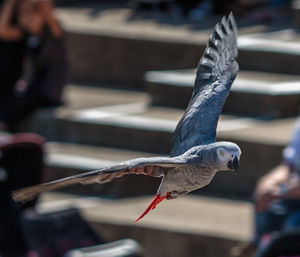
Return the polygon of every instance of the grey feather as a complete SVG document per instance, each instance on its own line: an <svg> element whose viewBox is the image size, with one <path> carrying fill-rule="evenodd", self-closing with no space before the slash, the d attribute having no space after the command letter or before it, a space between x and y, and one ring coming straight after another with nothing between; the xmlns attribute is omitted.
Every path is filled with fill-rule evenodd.
<svg viewBox="0 0 300 257"><path fill-rule="evenodd" d="M127 161L116 165L110 166L105 168L76 175L57 180L54 181L33 186L14 191L12 194L13 200L18 201L25 202L30 200L37 196L40 193L57 189L76 184L107 183L114 179L122 176L126 174L140 174L147 175L155 177L160 177L164 175L169 169L182 166L186 163L182 158L155 157L151 157L149 158L139 158Z"/></svg>
<svg viewBox="0 0 300 257"><path fill-rule="evenodd" d="M225 101L238 71L238 65L236 61L238 51L237 48L237 29L235 21L231 13L227 20L224 17L221 22L217 24L214 31L211 35L203 55L198 65L196 78L193 93L186 111L179 122L175 130L172 141L171 156L177 156L185 152L192 147L197 145L208 144L216 141L216 129L219 117Z"/></svg>

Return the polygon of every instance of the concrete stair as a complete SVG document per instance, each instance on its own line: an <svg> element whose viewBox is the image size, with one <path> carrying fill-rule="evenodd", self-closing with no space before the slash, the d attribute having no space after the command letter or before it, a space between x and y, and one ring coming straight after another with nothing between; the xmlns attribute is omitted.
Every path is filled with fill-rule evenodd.
<svg viewBox="0 0 300 257"><path fill-rule="evenodd" d="M144 14L134 14L129 7L123 4L113 3L91 4L87 3L70 7L59 7L58 15L66 32L67 49L69 50L70 70L72 80L81 82L108 83L112 85L120 85L142 89L144 73L150 70L158 70L181 69L196 67L204 49L208 38L215 24L219 21L219 17L214 17L203 20L200 24L191 23L186 20L176 20L156 13ZM242 70L254 70L299 75L300 56L299 37L292 29L281 30L277 32L268 32L277 28L260 25L244 25L248 23L239 19L239 63Z"/></svg>
<svg viewBox="0 0 300 257"><path fill-rule="evenodd" d="M239 201L227 200L195 196L187 196L171 201L164 201L140 221L135 224L134 221L144 210L152 198L150 197L138 197L123 199L113 200L90 197L80 197L68 194L54 193L45 193L40 199L37 208L37 212L44 213L64 209L70 207L76 207L80 209L82 215L90 224L105 240L112 241L124 238L132 238L138 241L143 247L145 257L156 257L171 256L175 257L190 256L190 257L203 256L213 257L220 256L229 256L232 247L241 242L246 242L251 239L252 215L252 205L248 203Z"/></svg>
<svg viewBox="0 0 300 257"><path fill-rule="evenodd" d="M170 69L189 69L196 66L213 26L219 18L208 19L200 25L183 22L176 24L159 16L139 17L131 12L128 7L118 3L84 4L58 8L58 15L65 29L71 76L73 83L67 86L65 93L66 105L56 109L42 109L24 122L20 130L41 133L51 142L47 143L46 181L96 169L125 160L142 156L165 155L169 153L173 131L191 94L191 85L194 78L190 71L180 71L178 78L163 82ZM229 250L239 242L251 240L252 205L248 203L258 178L281 161L281 152L291 135L295 118L287 118L295 115L294 108L299 107L299 86L292 83L299 81L299 36L291 31L281 31L277 33L265 33L271 29L264 26L241 26L239 44L239 62L242 70L224 110L235 115L222 115L218 128L218 139L236 142L242 149L241 167L238 174L220 172L210 185L186 197L173 201L166 201L137 224L132 223L147 206L152 197L143 196L155 193L160 180L144 176L126 176L105 185L77 186L68 188L62 193L47 193L42 195L38 208L41 212L74 205L80 209L91 225L109 241L130 237L138 240L145 249L145 257L176 256L198 257L229 256ZM143 92L144 73L151 70L168 70L163 72L147 73L147 93ZM224 200L225 198L238 198L243 201ZM284 40L278 40L282 34L287 35ZM160 77L155 82L153 75ZM106 199L94 197L101 195ZM245 113L249 117L240 117ZM283 91L278 89L284 85ZM274 119L260 119L266 117Z"/></svg>
<svg viewBox="0 0 300 257"><path fill-rule="evenodd" d="M70 84L65 87L64 94L65 104L58 108L44 108L39 110L30 117L22 122L17 129L19 131L30 131L42 134L49 140L63 140L64 135L73 132L71 131L66 131L63 126L61 120L62 117L69 117L75 113L94 108L104 108L103 111L118 108L120 110L123 105L128 105L133 104L132 111L135 111L136 104L139 105L147 105L148 97L145 93L139 92L95 87L88 84Z"/></svg>
<svg viewBox="0 0 300 257"><path fill-rule="evenodd" d="M40 133L49 139L65 143L72 143L70 147L61 147L64 151L63 155L69 155L73 148L77 149L75 156L65 161L70 163L71 167L55 167L57 171L54 178L62 177L59 172L63 170L68 170L64 175L70 175L77 170L91 170L109 164L111 160L109 156L116 155L109 152L103 157L99 154L107 151L100 148L94 148L90 146L119 148L129 151L138 151L136 155L124 155L128 158L116 158L118 162L123 160L146 155L150 152L157 155L168 155L170 150L172 134L183 112L179 109L148 106L146 94L124 91L125 95L118 100L118 95L122 95L123 91L84 87L87 95L85 101L82 87L72 85L66 92L66 96L70 101L71 105L54 110L44 110L37 113L27 124L27 130ZM248 198L251 194L258 178L281 161L281 150L288 143L293 127L294 119L264 120L234 116L222 115L217 132L218 140L226 140L238 143L243 150L242 163L239 176L232 176L231 174L219 173L216 179L206 188L199 191L203 194L207 193L217 195ZM91 107L94 105L87 93L90 89L96 102L96 95L99 95L99 100L112 98L115 93L115 105L106 105L98 107ZM87 153L100 153L86 156L88 158L84 168L73 165L72 158L80 160ZM146 192L155 192L156 186L152 188ZM82 144L93 149L88 151ZM102 164L99 160L109 160ZM232 182L236 182L236 186L232 188ZM135 98L139 102L132 102ZM86 107L81 110L81 106ZM92 163L90 167L89 160ZM119 151L116 156L120 155ZM50 173L54 173L53 169Z"/></svg>
<svg viewBox="0 0 300 257"><path fill-rule="evenodd" d="M239 72L223 109L223 113L232 113L239 115L266 118L278 118L293 117L297 115L300 109L300 76L269 73L244 71ZM195 79L195 71L191 70L171 70L169 71L150 71L146 73L145 78L147 91L151 97L151 103L155 105L170 106L182 108L186 108L192 93Z"/></svg>
<svg viewBox="0 0 300 257"><path fill-rule="evenodd" d="M241 165L238 176L228 173L219 173L209 186L199 190L199 194L210 194L225 197L238 197L247 199L251 196L256 182L258 178L281 161L281 153L283 148L287 143L293 127L293 119L270 122L254 122L255 126L242 129L219 131L218 139L236 142L241 148L243 153ZM118 135L117 139L122 141L117 143L119 147L127 146L130 151L138 147L144 152L136 154L134 157L145 156L145 152L149 152L149 147L155 147L150 150L156 151L155 155L168 154L168 151L162 152L162 150L167 150L170 145L170 140L172 136L172 131L167 132L159 131L159 127L150 130L130 128L130 123L127 124L128 127L124 129L122 127L114 126L109 127L109 131L116 130L110 134L104 131L102 127L106 124L96 124L91 130L91 125L74 122L72 130L69 126L65 126L64 134L60 134L65 141L74 142L73 148L78 148L78 153L73 158L82 161L82 165L85 165L81 156L85 154L85 150L76 144L86 142L90 144L84 137L85 134L90 135L97 133L105 133L106 143L111 142L111 145L117 144L114 140L116 140L116 135ZM71 163L71 167L67 167L67 173L65 173L66 167L52 166L50 174L57 174L51 179L62 177L66 175L73 175L76 170L82 170L72 163L72 158L65 160ZM104 159L108 158L108 162L99 163L98 158L93 157L86 159L86 166L84 170L89 170L98 168L111 163L107 155ZM124 178L124 181L132 181L127 185L135 185L135 178ZM146 191L148 193L155 192L158 185L158 181L151 189ZM94 148L94 152L107 151L100 148ZM144 191L137 187L135 194L140 191L142 195ZM105 141L97 141L98 144L105 145ZM74 136L74 138L67 137L71 132ZM126 160L130 158L121 158L116 161ZM145 182L149 179L138 177ZM70 148L66 148L66 154L67 156ZM126 185L123 189L126 196ZM76 135L77 143L70 139L75 139ZM56 158L59 158L58 154L53 156ZM226 120L220 123L226 124ZM238 121L234 120L231 122L235 123ZM236 184L232 188L232 183ZM91 141L95 143L96 139ZM103 187L98 185L94 187ZM232 120L228 120L228 124ZM75 129L78 132L74 133ZM91 162L92 166L88 163Z"/></svg>
<svg viewBox="0 0 300 257"><path fill-rule="evenodd" d="M71 85L66 92L66 97L71 101L69 105L53 110L42 110L36 113L27 123L24 130L36 132L45 136L50 140L54 140L63 143L72 143L71 147L62 147L58 149L64 149L63 155L67 155L75 149L76 154L70 159L66 159L65 163L69 162L71 167L57 165L51 166L50 174L57 174L52 179L70 175L79 170L87 170L96 169L111 162L111 156L116 154L109 152L102 158L100 154L107 150L100 148L94 148L90 146L117 148L129 151L138 151L136 155L126 155L122 158L123 154L116 153L122 157L115 159L118 161L146 155L150 152L156 155L168 155L170 151L172 135L178 121L183 113L182 109L148 106L148 99L144 93L94 88ZM202 194L212 194L218 196L237 197L248 199L253 191L257 179L281 161L281 154L283 147L287 144L293 129L294 118L274 120L262 120L251 118L244 118L237 116L222 115L218 126L217 133L218 140L224 140L236 142L241 148L243 152L239 176L234 176L230 174L220 173L209 186L198 192ZM87 153L99 152L99 157L97 154L87 155L83 167L74 165L72 159L82 160L82 156ZM147 193L155 192L158 184L154 186L145 186ZM125 184L122 179L124 193L119 190L117 195L128 195ZM97 190L101 191L102 186L96 185ZM82 144L93 149L88 151ZM138 178L146 182L148 178ZM138 194L139 189L134 192L129 194ZM112 192L103 188L103 192ZM134 179L132 179L129 184L134 184ZM101 163L100 159L109 161ZM94 107L98 103L103 106ZM54 158L60 158L57 154ZM231 187L233 182L235 186Z"/></svg>

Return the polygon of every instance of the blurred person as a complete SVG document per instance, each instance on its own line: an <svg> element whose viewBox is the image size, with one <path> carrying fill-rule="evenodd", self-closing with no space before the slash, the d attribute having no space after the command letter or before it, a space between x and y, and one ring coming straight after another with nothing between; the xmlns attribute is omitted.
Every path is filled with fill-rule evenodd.
<svg viewBox="0 0 300 257"><path fill-rule="evenodd" d="M239 0L146 0L148 1L142 0L131 0L130 2L133 8L139 10L147 10L158 9L165 12L169 12L174 14L179 17L183 16L187 16L194 21L198 21L209 15L214 14L229 14L230 12L239 13Z"/></svg>
<svg viewBox="0 0 300 257"><path fill-rule="evenodd" d="M236 0L212 0L213 4L213 13L218 14L228 14L233 11L235 14L235 12L238 8L238 6L239 2Z"/></svg>
<svg viewBox="0 0 300 257"><path fill-rule="evenodd" d="M240 5L238 1L236 0L213 0L191 1L189 6L187 1L185 1L177 0L178 3L183 7L188 10L188 14L189 18L195 21L200 21L206 17L212 14L217 15L227 15L231 12L232 12L236 15L240 13Z"/></svg>
<svg viewBox="0 0 300 257"><path fill-rule="evenodd" d="M258 243L266 233L279 229L293 229L294 226L300 226L300 117L298 117L290 144L283 150L283 162L259 180L254 194L255 202L255 209L257 214L256 227L256 232L255 241ZM269 222L269 220L275 218L274 222Z"/></svg>
<svg viewBox="0 0 300 257"><path fill-rule="evenodd" d="M0 52L1 59L0 72L0 130L11 129L24 117L40 106L57 106L60 102L61 93L66 80L66 64L63 40L63 34L59 24L53 14L53 6L51 1L15 0L5 0L0 11ZM33 206L34 202L27 205L17 205L11 199L10 193L13 189L34 184L40 181L43 165L43 155L42 151L43 139L36 135L19 134L15 135L8 134L1 132L0 137L0 242L0 256L25 256L28 249L22 233L20 222L20 215L24 209Z"/></svg>
<svg viewBox="0 0 300 257"><path fill-rule="evenodd" d="M290 142L283 152L283 159L282 163L273 169L259 180L254 194L255 208L255 233L253 241L250 245L239 246L234 249L232 256L245 256L252 252L254 252L257 247L258 251L257 256L266 249L272 240L272 235L275 232L284 233L296 231L300 231L300 115L296 121L294 132Z"/></svg>
<svg viewBox="0 0 300 257"><path fill-rule="evenodd" d="M22 63L21 72L14 71L12 66L10 71L12 74L16 73L19 77L14 76L10 83L0 83L0 130L12 129L17 123L37 108L44 106L58 106L61 102L62 89L66 83L66 61L62 29L53 14L53 3L49 0L5 0L0 13L0 39L8 44L20 44L23 51L21 54Z"/></svg>
<svg viewBox="0 0 300 257"><path fill-rule="evenodd" d="M17 257L26 256L28 248L21 226L21 215L24 210L35 205L35 200L31 201L27 204L18 204L11 199L11 191L17 188L20 188L26 185L29 186L37 183L41 181L42 173L44 165L43 162L43 151L44 139L38 135L27 133L11 134L2 132L0 135L0 197L0 257Z"/></svg>
<svg viewBox="0 0 300 257"><path fill-rule="evenodd" d="M260 4L255 7L252 11L249 11L247 15L250 20L256 22L264 23L269 22L269 23L277 21L281 23L282 23L282 20L288 18L291 13L291 8L290 8L292 0L262 0Z"/></svg>

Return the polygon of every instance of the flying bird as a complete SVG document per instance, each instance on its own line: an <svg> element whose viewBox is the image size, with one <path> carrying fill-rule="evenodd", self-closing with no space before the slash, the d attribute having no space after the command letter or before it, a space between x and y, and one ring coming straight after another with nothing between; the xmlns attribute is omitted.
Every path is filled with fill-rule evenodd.
<svg viewBox="0 0 300 257"><path fill-rule="evenodd" d="M132 159L119 164L49 182L17 190L12 193L13 199L17 201L25 202L32 199L42 192L57 189L75 184L106 183L125 174L141 174L162 178L158 191L149 206L136 221L142 218L159 203L165 199L172 199L208 185L218 171L237 170L239 163L241 152L240 148L233 142L216 142L216 128L222 108L238 71L238 66L236 59L238 54L237 43L237 28L234 18L231 13L228 18L224 17L215 27L208 41L207 46L197 68L196 77L192 96L185 112L175 130L173 137L170 157L156 157Z"/></svg>

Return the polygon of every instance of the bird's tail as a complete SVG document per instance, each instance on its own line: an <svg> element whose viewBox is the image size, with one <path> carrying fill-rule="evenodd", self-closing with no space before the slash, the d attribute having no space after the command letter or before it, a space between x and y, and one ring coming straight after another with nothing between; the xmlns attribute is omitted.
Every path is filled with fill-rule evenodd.
<svg viewBox="0 0 300 257"><path fill-rule="evenodd" d="M149 206L147 208L142 214L135 222L135 223L139 221L141 219L151 210L155 209L158 204L162 201L167 198L169 194L168 193L164 196L162 196L158 194L156 194L154 198L151 202Z"/></svg>

